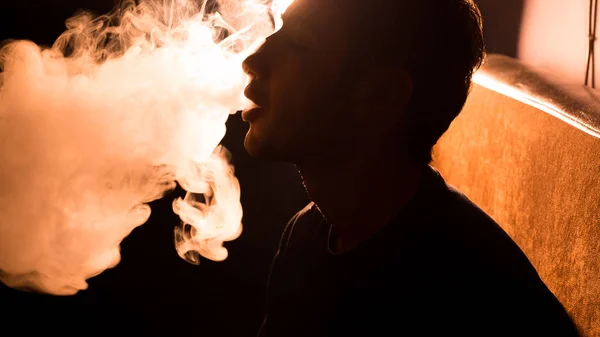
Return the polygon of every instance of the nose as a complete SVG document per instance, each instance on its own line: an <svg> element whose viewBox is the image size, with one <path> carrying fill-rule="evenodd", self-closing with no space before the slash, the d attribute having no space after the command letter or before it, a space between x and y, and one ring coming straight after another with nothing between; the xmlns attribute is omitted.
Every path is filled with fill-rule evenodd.
<svg viewBox="0 0 600 337"><path fill-rule="evenodd" d="M242 66L243 71L249 76L251 80L257 80L264 79L267 75L267 65L268 63L265 51L264 44L257 49L254 53L249 56L243 61Z"/></svg>
<svg viewBox="0 0 600 337"><path fill-rule="evenodd" d="M242 66L243 71L249 76L251 80L255 80L257 77L257 75L252 66L255 54L252 54L249 56L243 61Z"/></svg>

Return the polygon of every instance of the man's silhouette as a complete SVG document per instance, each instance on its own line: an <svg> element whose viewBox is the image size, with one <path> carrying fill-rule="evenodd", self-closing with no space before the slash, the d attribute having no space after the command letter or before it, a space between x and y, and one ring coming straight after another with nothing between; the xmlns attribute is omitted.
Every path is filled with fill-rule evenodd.
<svg viewBox="0 0 600 337"><path fill-rule="evenodd" d="M472 72L482 63L484 47L480 13L471 0L296 0L284 15L284 27L269 37L261 48L243 63L251 80L245 95L258 106L241 114L250 125L245 141L246 150L255 157L293 162L301 172L311 203L293 219L284 231L270 274L266 317L259 336L550 336L576 336L576 332L565 310L541 280L523 252L493 220L458 191L449 186L430 165L432 147L461 110L469 93Z"/></svg>

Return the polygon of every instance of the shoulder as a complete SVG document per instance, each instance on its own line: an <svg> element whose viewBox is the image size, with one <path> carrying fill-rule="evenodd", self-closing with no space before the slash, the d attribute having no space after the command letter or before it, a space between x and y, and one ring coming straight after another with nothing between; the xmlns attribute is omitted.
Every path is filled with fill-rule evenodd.
<svg viewBox="0 0 600 337"><path fill-rule="evenodd" d="M432 205L438 210L431 212L432 229L427 239L430 246L436 253L435 258L436 265L441 266L454 278L463 284L477 282L479 286L487 285L490 291L500 292L504 289L510 289L514 292L518 289L535 289L544 293L548 291L530 260L518 245L497 222L459 190L449 185L439 175L438 186L438 200Z"/></svg>
<svg viewBox="0 0 600 337"><path fill-rule="evenodd" d="M506 277L524 277L528 279L538 279L537 273L528 258L517 244L500 225L483 210L458 189L446 183L443 178L437 171L433 170L435 175L431 190L433 194L429 218L431 225L430 236L431 244L435 245L446 252L445 256L465 268L474 268L480 272L499 273Z"/></svg>
<svg viewBox="0 0 600 337"><path fill-rule="evenodd" d="M441 291L454 292L447 297L453 299L453 305L460 311L467 312L482 322L498 324L499 331L505 328L504 332L516 335L526 331L535 335L542 333L548 336L577 336L576 332L568 315L561 304L540 278L535 268L526 255L517 244L503 229L500 225L459 190L449 185L439 176L437 212L432 212L434 224L429 243L431 248L436 252L433 260L434 272L445 284L440 284Z"/></svg>
<svg viewBox="0 0 600 337"><path fill-rule="evenodd" d="M415 214L411 218L418 222L425 224L426 230L421 230L426 245L435 250L443 250L448 258L453 257L456 263L481 262L498 267L503 264L509 264L514 269L515 264L531 266L527 258L520 248L501 226L483 210L458 189L446 183L443 177L434 168L430 168L423 183L424 187Z"/></svg>

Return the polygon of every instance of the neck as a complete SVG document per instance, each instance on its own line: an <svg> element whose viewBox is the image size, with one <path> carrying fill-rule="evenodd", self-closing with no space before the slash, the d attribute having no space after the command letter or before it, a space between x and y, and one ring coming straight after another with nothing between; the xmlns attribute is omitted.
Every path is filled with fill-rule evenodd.
<svg viewBox="0 0 600 337"><path fill-rule="evenodd" d="M320 160L308 163L297 164L309 196L332 226L332 234L331 249L339 254L351 250L370 238L384 227L417 192L421 182L422 167L407 160L391 156L384 151L374 152L365 151L361 154L354 154L345 159L324 161Z"/></svg>

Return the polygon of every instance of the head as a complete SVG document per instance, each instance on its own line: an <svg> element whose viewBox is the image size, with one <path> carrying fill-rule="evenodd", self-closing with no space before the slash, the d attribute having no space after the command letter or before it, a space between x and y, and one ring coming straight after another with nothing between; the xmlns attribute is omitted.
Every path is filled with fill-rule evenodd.
<svg viewBox="0 0 600 337"><path fill-rule="evenodd" d="M418 164L427 164L431 159L431 149L463 107L470 89L472 72L482 63L484 47L480 13L471 0L295 0L284 15L282 28L270 36L258 50L244 61L244 69L251 79L245 95L261 108L243 116L251 125L245 140L246 151L255 156L298 163L311 160L340 159L374 148L383 148Z"/></svg>

